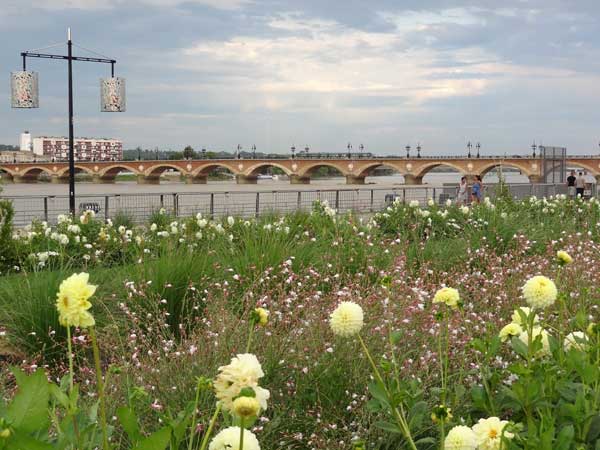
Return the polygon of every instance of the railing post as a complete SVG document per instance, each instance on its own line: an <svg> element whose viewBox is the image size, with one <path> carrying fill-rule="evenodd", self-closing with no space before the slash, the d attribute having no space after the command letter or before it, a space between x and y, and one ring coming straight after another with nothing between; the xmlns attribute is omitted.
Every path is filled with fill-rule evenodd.
<svg viewBox="0 0 600 450"><path fill-rule="evenodd" d="M45 196L43 200L44 208L44 221L48 222L48 198Z"/></svg>
<svg viewBox="0 0 600 450"><path fill-rule="evenodd" d="M160 207L161 209L164 208L164 195L162 194L160 194Z"/></svg>
<svg viewBox="0 0 600 450"><path fill-rule="evenodd" d="M401 188L403 189L403 203L406 203L406 189L405 187Z"/></svg>
<svg viewBox="0 0 600 450"><path fill-rule="evenodd" d="M214 220L214 193L211 193L210 196L210 207L209 212L210 210L210 216L211 220Z"/></svg>
<svg viewBox="0 0 600 450"><path fill-rule="evenodd" d="M335 209L338 210L339 210L339 190L336 190L335 203Z"/></svg>
<svg viewBox="0 0 600 450"><path fill-rule="evenodd" d="M105 221L108 221L109 217L109 197L107 194L105 197L105 203L104 207L105 211Z"/></svg>
<svg viewBox="0 0 600 450"><path fill-rule="evenodd" d="M259 217L260 201L260 192L257 191L256 193L255 212L255 217L257 218Z"/></svg>
<svg viewBox="0 0 600 450"><path fill-rule="evenodd" d="M173 202L174 216L177 217L178 217L179 213L178 202L178 195L177 193L173 193Z"/></svg>
<svg viewBox="0 0 600 450"><path fill-rule="evenodd" d="M433 191L433 199L434 203L437 203L436 198L436 189L434 186Z"/></svg>
<svg viewBox="0 0 600 450"><path fill-rule="evenodd" d="M370 191L370 212L373 212L374 204L374 191L372 188Z"/></svg>
<svg viewBox="0 0 600 450"><path fill-rule="evenodd" d="M297 193L297 210L300 210L301 208L301 193L300 189Z"/></svg>

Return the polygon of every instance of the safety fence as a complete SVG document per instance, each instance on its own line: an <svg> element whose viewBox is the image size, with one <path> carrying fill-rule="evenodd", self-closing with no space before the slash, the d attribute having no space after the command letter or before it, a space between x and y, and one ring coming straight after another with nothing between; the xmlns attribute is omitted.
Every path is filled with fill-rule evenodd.
<svg viewBox="0 0 600 450"><path fill-rule="evenodd" d="M380 211L396 199L403 202L418 201L422 204L431 199L442 204L456 197L456 185L439 187L419 186L401 186L389 188L370 188L365 186L353 189L278 190L268 191L241 191L202 193L166 193L83 195L77 196L78 211L92 209L101 217L110 218L120 214L125 214L135 222L140 223L145 221L155 212L163 208L168 212L180 218L200 213L208 217L221 217L230 215L241 217L256 217L267 214L310 210L316 201L327 201L331 207L342 213L350 211L361 213L371 213ZM58 215L69 213L69 196L13 196L4 198L12 201L15 209L15 218L14 223L18 226L26 225L35 219L54 223ZM554 184L511 184L507 186L512 196L517 200L535 195L539 198L568 193L566 186ZM496 186L488 185L485 189L485 195L494 198L497 191ZM586 196L596 196L596 188L594 184L586 189Z"/></svg>

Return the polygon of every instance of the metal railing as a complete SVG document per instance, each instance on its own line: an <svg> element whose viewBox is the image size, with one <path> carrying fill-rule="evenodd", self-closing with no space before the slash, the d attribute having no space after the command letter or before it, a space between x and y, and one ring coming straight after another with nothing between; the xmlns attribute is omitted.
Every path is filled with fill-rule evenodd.
<svg viewBox="0 0 600 450"><path fill-rule="evenodd" d="M94 209L98 216L106 219L111 218L120 213L129 216L134 222L143 223L154 213L162 208L174 215L180 217L190 216L199 212L208 217L221 217L230 215L242 217L257 217L271 213L282 213L311 210L315 201L327 201L331 207L341 212L373 213L381 210L389 204L390 199L397 198L404 202L416 200L423 204L432 199L441 204L456 197L456 185L438 187L422 186L402 186L390 188L374 188L366 187L350 189L280 190L250 192L242 191L203 193L169 193L82 195L77 196L77 204L79 211ZM23 226L35 219L54 223L59 214L69 214L69 196L6 196L2 198L12 200L15 210L14 225ZM534 195L539 198L568 193L566 186L555 184L513 184L507 185L514 199L526 198ZM495 198L495 185L486 185L484 195ZM597 196L596 184L586 190L586 196Z"/></svg>

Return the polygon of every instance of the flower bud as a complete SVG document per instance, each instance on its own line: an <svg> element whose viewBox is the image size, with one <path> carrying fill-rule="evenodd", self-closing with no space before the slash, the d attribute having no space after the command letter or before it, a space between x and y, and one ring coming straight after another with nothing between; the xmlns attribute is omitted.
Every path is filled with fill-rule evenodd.
<svg viewBox="0 0 600 450"><path fill-rule="evenodd" d="M239 397L233 401L233 413L238 416L242 418L248 418L253 417L258 415L260 411L260 405L257 399L253 397Z"/></svg>

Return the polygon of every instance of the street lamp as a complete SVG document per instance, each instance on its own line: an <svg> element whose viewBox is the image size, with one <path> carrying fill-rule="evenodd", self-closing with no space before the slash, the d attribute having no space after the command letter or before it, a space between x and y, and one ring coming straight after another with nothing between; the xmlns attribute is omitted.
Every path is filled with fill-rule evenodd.
<svg viewBox="0 0 600 450"><path fill-rule="evenodd" d="M256 145L253 144L252 148L253 158L254 159L256 159Z"/></svg>
<svg viewBox="0 0 600 450"><path fill-rule="evenodd" d="M305 149L305 157L308 158L309 154L309 150L310 150L308 145L306 145L304 151Z"/></svg>
<svg viewBox="0 0 600 450"><path fill-rule="evenodd" d="M295 159L295 153L296 149L294 145L292 145L291 149L292 159Z"/></svg>
<svg viewBox="0 0 600 450"><path fill-rule="evenodd" d="M477 153L476 157L479 158L480 158L480 149L481 147L479 141L476 145Z"/></svg>
<svg viewBox="0 0 600 450"><path fill-rule="evenodd" d="M71 31L69 27L67 34L67 55L45 54L27 51L21 53L22 59L22 71L11 72L11 108L39 108L38 72L27 71L26 64L27 57L49 59L66 60L68 64L68 112L69 134L69 206L71 215L75 215L75 169L74 146L72 61L79 61L111 64L111 78L100 79L101 97L101 112L122 112L126 110L125 87L125 78L114 77L114 67L117 60L101 58L90 58L73 56L72 49Z"/></svg>
<svg viewBox="0 0 600 450"><path fill-rule="evenodd" d="M138 147L138 161L141 161L141 149L142 148Z"/></svg>
<svg viewBox="0 0 600 450"><path fill-rule="evenodd" d="M406 158L410 158L410 147L411 149L410 145L406 145L405 150L406 148Z"/></svg>
<svg viewBox="0 0 600 450"><path fill-rule="evenodd" d="M421 158L420 151L421 153L421 148L420 143L418 143L417 148L417 158Z"/></svg>
<svg viewBox="0 0 600 450"><path fill-rule="evenodd" d="M535 139L531 147L533 151L532 155L534 159L535 157L536 159L536 149L537 147L535 143Z"/></svg>
<svg viewBox="0 0 600 450"><path fill-rule="evenodd" d="M347 158L350 159L351 159L352 144L350 143L348 143L347 148Z"/></svg>
<svg viewBox="0 0 600 450"><path fill-rule="evenodd" d="M16 163L17 162L16 153L15 151L13 154L13 163Z"/></svg>
<svg viewBox="0 0 600 450"><path fill-rule="evenodd" d="M359 146L360 157L362 158L363 151L364 149L364 145L361 143Z"/></svg>
<svg viewBox="0 0 600 450"><path fill-rule="evenodd" d="M206 159L206 148L203 147L201 151L202 153L202 158L205 159Z"/></svg>
<svg viewBox="0 0 600 450"><path fill-rule="evenodd" d="M467 145L468 151L468 158L471 158L471 153L472 145L470 141L469 141Z"/></svg>
<svg viewBox="0 0 600 450"><path fill-rule="evenodd" d="M242 148L243 147L239 144L237 145L237 149L236 158L239 159L240 159L241 155L240 157L240 152Z"/></svg>

